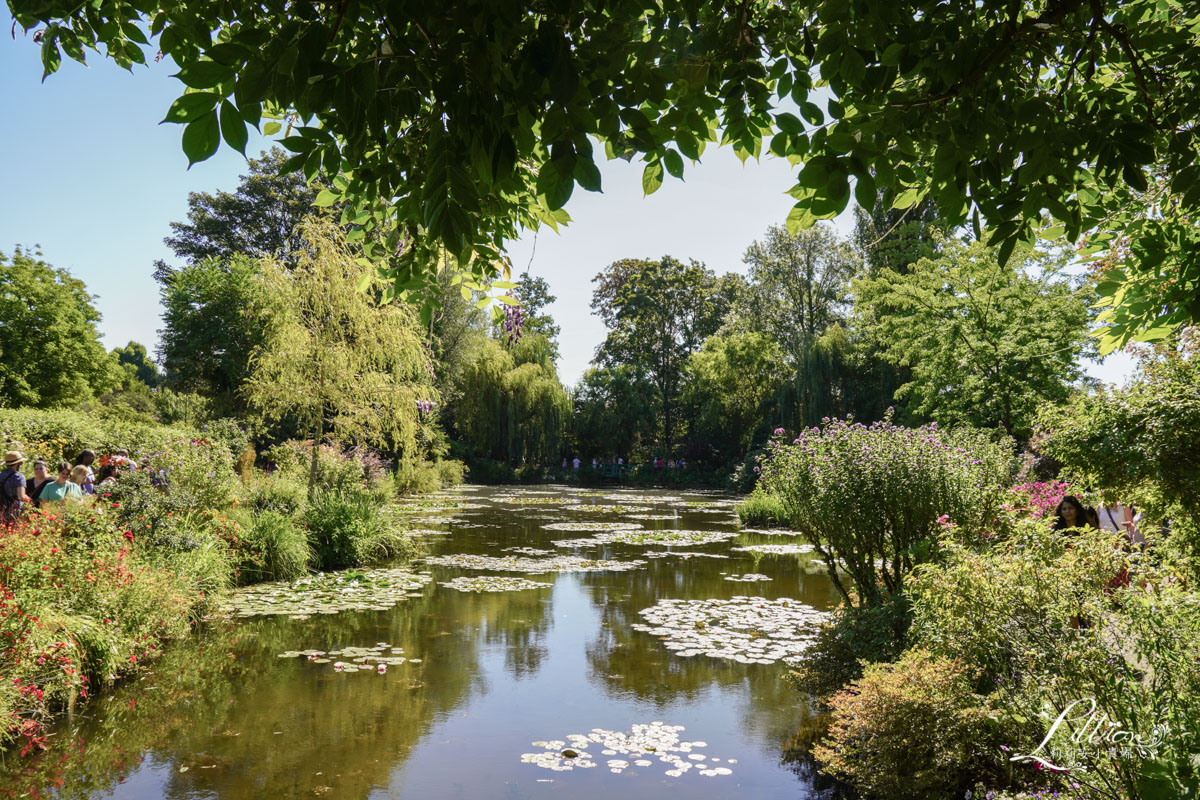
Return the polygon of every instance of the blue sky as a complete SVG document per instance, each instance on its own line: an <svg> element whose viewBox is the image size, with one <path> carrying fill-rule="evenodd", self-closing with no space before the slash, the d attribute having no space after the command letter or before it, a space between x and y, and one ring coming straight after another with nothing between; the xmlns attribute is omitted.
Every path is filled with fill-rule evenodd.
<svg viewBox="0 0 1200 800"><path fill-rule="evenodd" d="M0 153L4 153L0 199L0 252L11 252L14 245L40 246L44 259L83 280L97 299L104 342L109 349L135 339L154 350L161 321L157 287L151 276L155 259L172 257L162 242L171 222L185 219L188 192L235 188L246 161L225 146L212 159L189 168L180 147L181 127L158 124L183 86L168 76L175 71L167 62L126 72L93 53L88 68L69 60L43 84L37 47L18 33L16 40L0 35ZM601 165L604 193L576 192L567 208L575 221L557 234L547 229L510 247L514 267L546 278L558 300L550 309L562 328L560 374L567 384L577 381L604 335L602 323L590 313L591 278L614 259L671 256L702 261L717 272L745 271L740 255L770 225L784 221L793 201L784 192L795 182L788 162L770 157L742 165L728 148L713 149L679 181L669 179L655 195L642 197L640 163L612 162ZM1130 358L1119 355L1088 371L1105 382L1122 381L1131 371ZM246 151L253 155L268 146L268 140L253 135ZM849 219L840 219L837 226L848 234Z"/></svg>

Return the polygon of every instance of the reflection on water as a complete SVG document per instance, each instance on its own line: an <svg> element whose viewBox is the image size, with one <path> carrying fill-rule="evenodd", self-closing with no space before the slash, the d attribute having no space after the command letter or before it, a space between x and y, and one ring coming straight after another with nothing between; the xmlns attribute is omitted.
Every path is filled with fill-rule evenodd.
<svg viewBox="0 0 1200 800"><path fill-rule="evenodd" d="M641 570L537 576L553 587L514 592L462 593L433 584L389 611L346 612L303 620L271 617L213 624L191 640L174 645L143 675L102 698L56 730L51 747L36 760L11 757L0 768L0 798L31 796L71 798L215 798L223 800L287 797L370 798L606 798L654 798L685 790L691 798L823 798L828 790L802 765L780 763L783 746L810 715L797 694L779 679L785 667L672 655L657 638L631 629L640 611L665 598L790 597L822 609L835 603L833 587L810 555L765 556L730 550L730 546L793 541L746 532L734 540L679 549L730 555L730 559L655 557ZM603 766L558 773L520 762L533 741L559 739L601 728L617 731L657 720L686 727L685 738L705 740L712 755L738 759L733 776L668 778L661 763L613 774ZM570 490L524 495L519 491L467 488L461 494L480 507L447 514L453 535L428 537L428 552L500 555L508 547L549 548L563 533L541 529L548 521L621 520L610 513L491 502L498 495L530 496L590 505L609 501ZM386 672L335 673L331 664L277 656L291 650L372 647L385 642L418 662L391 666ZM654 504L654 513L675 513L670 519L638 520L648 529L733 530L735 516L678 502ZM586 557L627 560L663 546L605 545L581 551ZM773 580L746 584L724 580L724 574L763 573ZM478 572L433 566L435 581ZM645 506L663 494L641 491L636 505Z"/></svg>

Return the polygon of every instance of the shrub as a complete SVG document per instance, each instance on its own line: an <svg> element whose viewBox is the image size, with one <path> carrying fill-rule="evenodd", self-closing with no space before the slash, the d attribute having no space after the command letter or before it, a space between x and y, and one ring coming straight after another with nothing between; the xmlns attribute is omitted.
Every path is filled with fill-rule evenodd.
<svg viewBox="0 0 1200 800"><path fill-rule="evenodd" d="M306 504L306 485L289 475L280 472L274 475L259 476L249 488L250 500L253 510L257 513L271 511L290 516L299 513Z"/></svg>
<svg viewBox="0 0 1200 800"><path fill-rule="evenodd" d="M272 510L266 510L248 520L244 525L235 564L241 583L278 580L292 580L306 574L314 555L309 545L306 531L289 515Z"/></svg>
<svg viewBox="0 0 1200 800"><path fill-rule="evenodd" d="M41 725L53 710L87 697L112 675L121 675L157 651L165 641L185 635L205 604L205 593L184 575L158 565L136 535L113 524L113 518L89 507L30 513L14 528L0 528L0 561L5 567L0 585L0 671L6 688L0 692L0 747L22 737L26 749L39 743Z"/></svg>
<svg viewBox="0 0 1200 800"><path fill-rule="evenodd" d="M381 503L369 493L361 491L319 491L304 512L302 518L308 533L308 538L318 569L329 570L361 565L391 557L398 557L412 552L412 545L399 527L386 518Z"/></svg>
<svg viewBox="0 0 1200 800"><path fill-rule="evenodd" d="M466 467L464 463L460 461L452 459L438 459L435 463L441 487L444 488L461 485L465 482Z"/></svg>
<svg viewBox="0 0 1200 800"><path fill-rule="evenodd" d="M1137 379L1123 389L1077 395L1068 407L1047 409L1038 420L1045 432L1042 450L1063 462L1071 482L1103 490L1106 499L1140 507L1145 515L1143 530L1169 521L1173 534L1162 553L1186 567L1194 578L1200 577L1200 427L1200 357L1167 352L1145 360Z"/></svg>
<svg viewBox="0 0 1200 800"><path fill-rule="evenodd" d="M424 461L412 459L404 459L398 464L394 477L394 483L396 491L403 494L420 494L436 491L442 486L439 471L435 464Z"/></svg>
<svg viewBox="0 0 1200 800"><path fill-rule="evenodd" d="M989 745L987 702L973 693L971 670L960 661L938 658L918 649L906 652L896 664L868 664L862 677L829 700L833 717L827 741L813 747L813 754L830 774L849 781L866 795L882 798L947 798L959 796L970 779L976 775Z"/></svg>
<svg viewBox="0 0 1200 800"><path fill-rule="evenodd" d="M778 497L760 488L756 488L748 497L737 506L737 514L741 525L770 526L777 526L781 527L787 525L786 511L782 502Z"/></svg>
<svg viewBox="0 0 1200 800"><path fill-rule="evenodd" d="M906 598L893 598L881 606L862 609L843 607L834 612L832 620L822 625L814 641L804 653L804 658L788 676L788 681L801 690L823 701L863 675L863 662L876 663L892 661L899 657L906 644L906 635L911 623L911 608Z"/></svg>
<svg viewBox="0 0 1200 800"><path fill-rule="evenodd" d="M1071 719L1048 745L1050 758L1066 760L1078 782L1097 797L1140 798L1193 795L1198 781L1189 755L1200 751L1200 605L1194 592L1153 559L1154 538L1149 555L1125 552L1123 537L1093 530L1079 536L1063 537L1035 519L1019 523L1012 536L980 551L947 541L945 563L921 567L911 585L914 607L913 642L935 656L968 662L980 668L978 689L989 692L1006 747L1023 755L1034 752L1047 733L1051 721L1073 701L1095 699L1097 711L1117 728L1150 739L1159 731L1166 734L1161 746L1142 757L1126 757L1103 746L1079 748L1068 739L1083 722ZM1025 761L1012 778L1020 784L1042 777ZM1007 764L1006 754L994 753L997 762Z"/></svg>
<svg viewBox="0 0 1200 800"><path fill-rule="evenodd" d="M869 426L847 420L828 420L823 428L804 429L791 445L773 440L761 467L763 488L781 499L790 526L803 532L829 566L829 575L848 603L856 604L842 578L849 575L860 605L879 605L887 595L902 594L904 579L915 564L933 557L937 531L945 524L955 524L965 533L979 535L989 530L1000 513L1003 491L1015 463L1009 445L990 441L984 433L963 427L947 432L934 424L916 429L894 426L888 417Z"/></svg>

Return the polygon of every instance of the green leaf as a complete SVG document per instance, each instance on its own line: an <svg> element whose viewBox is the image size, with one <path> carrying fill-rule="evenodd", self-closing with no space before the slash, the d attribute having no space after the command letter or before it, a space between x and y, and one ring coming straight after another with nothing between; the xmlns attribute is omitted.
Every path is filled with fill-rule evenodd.
<svg viewBox="0 0 1200 800"><path fill-rule="evenodd" d="M282 124L276 120L265 124L262 131L265 136L272 136L278 133L282 129Z"/></svg>
<svg viewBox="0 0 1200 800"><path fill-rule="evenodd" d="M790 211L787 218L786 223L789 232L794 235L804 230L811 228L819 219L810 211L806 202L802 202L796 204Z"/></svg>
<svg viewBox="0 0 1200 800"><path fill-rule="evenodd" d="M229 67L213 61L196 61L186 63L177 74L173 75L190 88L205 89L215 87L224 82L231 80L234 76L234 71Z"/></svg>
<svg viewBox="0 0 1200 800"><path fill-rule="evenodd" d="M642 180L642 184L645 196L652 194L660 188L663 182L663 175L664 171L662 163L659 159L647 164L643 173Z"/></svg>
<svg viewBox="0 0 1200 800"><path fill-rule="evenodd" d="M248 139L248 133L246 129L246 124L238 110L226 100L221 102L220 115L220 126L221 134L227 144L245 156L245 150Z"/></svg>
<svg viewBox="0 0 1200 800"><path fill-rule="evenodd" d="M893 42L886 47L880 59L881 63L887 66L898 66L900 63L905 51L905 45L897 42Z"/></svg>
<svg viewBox="0 0 1200 800"><path fill-rule="evenodd" d="M494 299L505 305L516 306L520 305L520 301L508 295L498 295L494 297Z"/></svg>
<svg viewBox="0 0 1200 800"><path fill-rule="evenodd" d="M775 117L777 127L782 131L789 133L802 133L804 129L803 122L793 114L789 112L783 112Z"/></svg>
<svg viewBox="0 0 1200 800"><path fill-rule="evenodd" d="M925 191L920 187L911 187L897 195L891 206L894 209L907 209L917 204L923 198Z"/></svg>
<svg viewBox="0 0 1200 800"><path fill-rule="evenodd" d="M491 297L484 297L475 304L475 308L480 309L486 308L491 302Z"/></svg>
<svg viewBox="0 0 1200 800"><path fill-rule="evenodd" d="M602 180L600 171L591 158L584 156L577 158L574 171L574 178L586 191L602 192Z"/></svg>
<svg viewBox="0 0 1200 800"><path fill-rule="evenodd" d="M818 106L810 101L805 101L800 104L801 113L805 120L814 125L820 126L824 121L824 114Z"/></svg>
<svg viewBox="0 0 1200 800"><path fill-rule="evenodd" d="M42 81L44 82L47 77L57 71L61 64L61 54L56 40L47 39L43 44L41 51L41 56L44 69Z"/></svg>
<svg viewBox="0 0 1200 800"><path fill-rule="evenodd" d="M357 291L361 293L366 291L370 287L373 277L372 272L368 271L359 279L357 286Z"/></svg>
<svg viewBox="0 0 1200 800"><path fill-rule="evenodd" d="M682 158L678 152L673 149L668 149L665 154L664 161L667 172L676 178L682 179L684 170L684 166Z"/></svg>
<svg viewBox="0 0 1200 800"><path fill-rule="evenodd" d="M320 191L314 201L313 205L320 207L329 207L333 205L340 199L340 195L328 189Z"/></svg>
<svg viewBox="0 0 1200 800"><path fill-rule="evenodd" d="M189 160L189 166L207 159L213 155L219 147L220 137L217 114L215 110L212 110L187 124L182 137L182 147Z"/></svg>
<svg viewBox="0 0 1200 800"><path fill-rule="evenodd" d="M190 122L209 112L213 111L222 98L217 94L209 92L198 92L185 94L174 101L160 124L167 122L177 123L181 124Z"/></svg>

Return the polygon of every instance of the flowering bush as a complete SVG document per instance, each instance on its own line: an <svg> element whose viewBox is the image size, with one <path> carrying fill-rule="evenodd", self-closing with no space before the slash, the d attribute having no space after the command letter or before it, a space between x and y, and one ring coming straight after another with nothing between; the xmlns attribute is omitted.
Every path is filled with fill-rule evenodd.
<svg viewBox="0 0 1200 800"><path fill-rule="evenodd" d="M805 428L790 445L774 439L761 464L761 486L781 499L790 525L805 534L830 567L830 576L849 604L855 603L841 576L849 574L859 605L880 605L887 596L902 593L904 577L915 564L931 557L939 530L953 524L965 535L982 536L991 530L1000 513L1005 486L1015 463L1009 444L992 442L984 433L963 427L946 432L935 424L915 429L893 425L889 417L868 426L848 420L826 420L823 428Z"/></svg>
<svg viewBox="0 0 1200 800"><path fill-rule="evenodd" d="M135 534L114 524L113 517L85 507L50 513L32 512L16 527L0 529L0 685L0 746L21 739L25 753L40 744L41 726L54 709L87 698L91 691L155 654L164 641L187 634L205 597L175 571L158 566L142 550Z"/></svg>
<svg viewBox="0 0 1200 800"><path fill-rule="evenodd" d="M1158 730L1167 733L1160 746L1143 754L1112 754L1107 745L1074 749L1066 740L1083 725L1082 714L1074 716L1051 744L1053 762L1070 770L1067 775L1095 798L1184 797L1196 781L1189 754L1200 752L1200 605L1191 591L1141 552L1127 553L1123 537L1098 531L1067 539L1034 519L1020 523L1011 536L981 551L946 541L944 563L923 565L910 585L914 606L913 641L936 657L960 660L979 668L978 690L988 692L1003 739L1001 748L991 754L997 768L1007 765L1010 754L1034 752L1056 718L1072 701L1094 699L1100 714L1116 728L1151 739ZM1035 761L1021 762L1009 780L1019 784L1044 784ZM1117 575L1128 575L1128 585L1113 584Z"/></svg>
<svg viewBox="0 0 1200 800"><path fill-rule="evenodd" d="M1049 481L1045 482L1031 482L1020 484L1011 488L1011 496L1005 505L1005 509L1020 517L1031 517L1039 519L1051 518L1064 496L1072 494L1072 490L1069 484L1063 481Z"/></svg>

